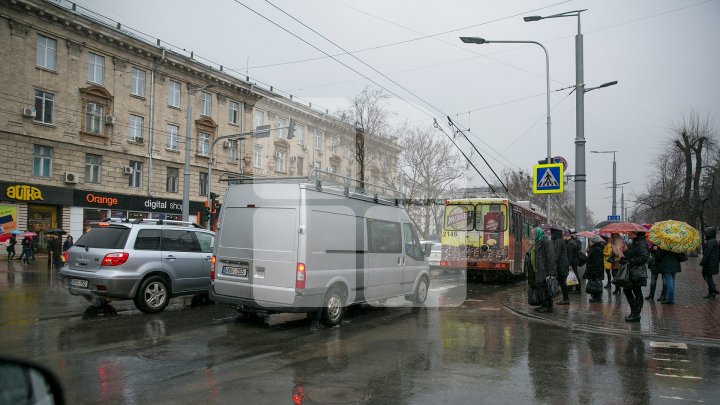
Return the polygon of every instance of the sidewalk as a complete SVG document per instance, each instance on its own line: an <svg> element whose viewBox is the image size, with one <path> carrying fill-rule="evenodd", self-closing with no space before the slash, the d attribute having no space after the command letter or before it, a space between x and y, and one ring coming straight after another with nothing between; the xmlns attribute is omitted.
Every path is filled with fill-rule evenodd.
<svg viewBox="0 0 720 405"><path fill-rule="evenodd" d="M702 277L697 258L691 258L682 265L682 271L676 275L675 296L675 305L662 304L656 301L645 301L641 314L642 318L640 323L628 323L623 320L630 310L624 295L612 295L609 290L604 290L602 303L588 303L589 296L583 291L580 295L570 295L570 305L554 305L552 313L539 313L527 304L527 286L512 289L503 302L506 307L519 314L576 330L631 334L663 339L694 341L720 346L720 296L714 299L701 298L708 293L706 284ZM659 276L655 300L659 297L662 284ZM644 297L649 293L649 280L648 286L643 288ZM716 283L718 283L720 276L715 276ZM561 298L556 297L555 303Z"/></svg>

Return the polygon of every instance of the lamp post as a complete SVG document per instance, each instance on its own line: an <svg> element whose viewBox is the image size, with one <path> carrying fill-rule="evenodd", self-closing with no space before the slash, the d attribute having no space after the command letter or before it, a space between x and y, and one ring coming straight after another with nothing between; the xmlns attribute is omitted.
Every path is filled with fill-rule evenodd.
<svg viewBox="0 0 720 405"><path fill-rule="evenodd" d="M617 181L616 178L616 162L615 155L618 151L613 150L611 151L589 151L594 154L613 153L613 167L612 171L613 175L613 184L612 189L613 187L612 202L612 215L615 216L617 211L616 196Z"/></svg>
<svg viewBox="0 0 720 405"><path fill-rule="evenodd" d="M546 125L547 143L547 152L546 161L548 164L552 163L551 144L551 117L550 113L551 109L550 104L550 86L549 63L549 55L546 48L540 42L525 40L487 40L483 38L475 37L460 37L461 41L465 43L483 44L494 43L521 43L534 44L540 46L545 53L546 65L546 105L547 113ZM550 194L548 194L546 211L548 224L551 222L551 210L550 203L551 199Z"/></svg>
<svg viewBox="0 0 720 405"><path fill-rule="evenodd" d="M189 207L190 203L189 199L190 177L190 152L191 132L192 110L192 97L195 92L208 89L215 86L215 85L211 83L201 87L192 88L190 84L188 84L188 98L186 112L186 125L185 148L184 170L183 185L183 196L182 217L182 221L189 221Z"/></svg>

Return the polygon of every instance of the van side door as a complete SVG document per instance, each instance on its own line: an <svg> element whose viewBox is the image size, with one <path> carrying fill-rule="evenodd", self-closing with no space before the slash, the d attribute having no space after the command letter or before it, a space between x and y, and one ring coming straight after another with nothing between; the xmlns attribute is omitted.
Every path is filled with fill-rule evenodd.
<svg viewBox="0 0 720 405"><path fill-rule="evenodd" d="M387 298L400 295L403 278L402 262L403 258L401 224L400 222L367 218L368 259L366 267L365 290L365 298L369 300Z"/></svg>
<svg viewBox="0 0 720 405"><path fill-rule="evenodd" d="M414 226L408 222L402 222L403 232L403 277L402 294L409 294L413 292L414 285L417 275L424 269L427 264L426 258Z"/></svg>

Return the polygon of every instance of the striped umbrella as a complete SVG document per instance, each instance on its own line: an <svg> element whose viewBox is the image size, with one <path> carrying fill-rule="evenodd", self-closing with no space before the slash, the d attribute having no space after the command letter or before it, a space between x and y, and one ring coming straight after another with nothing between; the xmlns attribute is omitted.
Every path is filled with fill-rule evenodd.
<svg viewBox="0 0 720 405"><path fill-rule="evenodd" d="M697 229L684 222L675 220L668 220L655 223L649 230L648 239L662 249L671 251L677 253L689 252L698 248L701 243L701 239L700 234Z"/></svg>

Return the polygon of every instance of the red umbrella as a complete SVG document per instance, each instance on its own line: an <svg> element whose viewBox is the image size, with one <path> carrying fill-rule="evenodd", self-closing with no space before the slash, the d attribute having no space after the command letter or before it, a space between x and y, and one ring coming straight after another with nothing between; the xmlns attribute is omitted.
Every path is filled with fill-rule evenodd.
<svg viewBox="0 0 720 405"><path fill-rule="evenodd" d="M596 236L598 236L598 234L588 231L581 231L576 233L577 236L580 236L588 238L592 238Z"/></svg>
<svg viewBox="0 0 720 405"><path fill-rule="evenodd" d="M6 234L1 234L0 237L0 242L4 242L3 243L9 240L11 236L12 235L8 233Z"/></svg>
<svg viewBox="0 0 720 405"><path fill-rule="evenodd" d="M607 225L599 230L599 233L622 233L626 234L630 232L640 232L647 233L648 229L639 224L627 222L615 222Z"/></svg>

